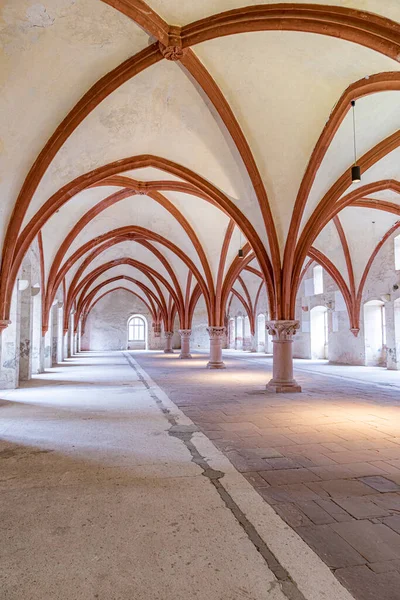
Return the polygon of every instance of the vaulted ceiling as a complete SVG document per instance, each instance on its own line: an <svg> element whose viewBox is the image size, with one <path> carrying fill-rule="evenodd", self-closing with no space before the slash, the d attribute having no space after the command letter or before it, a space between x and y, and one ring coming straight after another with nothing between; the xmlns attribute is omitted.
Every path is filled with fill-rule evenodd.
<svg viewBox="0 0 400 600"><path fill-rule="evenodd" d="M396 229L400 210L400 3L396 0L331 0L316 4L218 0L195 2L168 0L2 0L0 16L1 39L0 242L3 251L0 293L0 319L7 320L12 287L26 249L38 235L42 250L47 307L61 284L68 294L69 310L77 303L85 312L102 294L123 285L141 296L152 308L165 314L173 304L185 325L198 297L204 296L211 324L222 324L227 298L238 277L255 278L246 285L255 298L261 281L266 283L273 317L292 318L297 287L304 265L310 257L321 262L347 291L355 311L358 292L371 257L383 239ZM356 100L357 149L363 181L352 185L350 174L353 158L353 127L350 101ZM262 276L241 272L248 264ZM244 245L245 259L237 259L237 249Z"/></svg>

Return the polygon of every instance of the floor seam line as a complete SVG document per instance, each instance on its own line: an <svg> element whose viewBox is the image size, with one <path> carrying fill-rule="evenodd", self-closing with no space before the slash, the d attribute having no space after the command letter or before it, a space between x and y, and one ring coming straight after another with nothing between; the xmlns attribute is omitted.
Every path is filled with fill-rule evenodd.
<svg viewBox="0 0 400 600"><path fill-rule="evenodd" d="M245 532L248 538L264 560L267 566L272 572L281 588L283 594L290 600L307 600L291 577L288 571L284 568L257 531L255 527L250 521L220 481L224 475L223 471L218 471L210 467L206 460L200 453L192 441L193 432L202 433L194 423L191 431L189 426L180 426L166 407L137 368L135 360L128 354L123 352L124 356L131 367L136 373L140 381L144 384L150 395L171 425L169 435L176 437L182 441L189 451L192 457L192 461L203 469L202 475L212 483L225 505ZM273 590L272 584L268 592Z"/></svg>

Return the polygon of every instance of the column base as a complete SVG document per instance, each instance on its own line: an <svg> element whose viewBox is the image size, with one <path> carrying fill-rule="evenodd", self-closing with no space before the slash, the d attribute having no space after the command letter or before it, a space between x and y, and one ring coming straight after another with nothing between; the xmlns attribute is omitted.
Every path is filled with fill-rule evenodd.
<svg viewBox="0 0 400 600"><path fill-rule="evenodd" d="M294 380L290 382L284 382L274 381L272 378L269 383L265 386L267 391L271 391L277 393L300 393L302 390L301 386Z"/></svg>
<svg viewBox="0 0 400 600"><path fill-rule="evenodd" d="M166 354L174 354L174 351L171 349L165 349L164 352Z"/></svg>
<svg viewBox="0 0 400 600"><path fill-rule="evenodd" d="M225 363L222 361L215 362L209 361L207 364L207 369L225 369L226 367Z"/></svg>
<svg viewBox="0 0 400 600"><path fill-rule="evenodd" d="M179 356L180 359L192 359L192 355L189 353L181 353Z"/></svg>

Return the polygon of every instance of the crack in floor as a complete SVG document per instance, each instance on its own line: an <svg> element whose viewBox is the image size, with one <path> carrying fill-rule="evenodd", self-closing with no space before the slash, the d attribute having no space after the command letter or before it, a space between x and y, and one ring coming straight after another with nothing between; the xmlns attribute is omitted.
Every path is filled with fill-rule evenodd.
<svg viewBox="0 0 400 600"><path fill-rule="evenodd" d="M286 570L281 564L258 533L256 529L221 483L224 473L210 467L206 460L199 452L192 440L193 434L200 431L196 425L180 425L149 384L138 368L133 358L128 354L123 352L124 357L137 374L138 378L149 392L150 396L167 419L170 425L168 434L182 441L189 451L193 462L202 469L202 475L207 478L217 491L224 503L244 530L252 544L261 555L268 567L276 578L277 582L272 582L268 592L272 591L276 585L280 585L281 590L289 600L307 600Z"/></svg>

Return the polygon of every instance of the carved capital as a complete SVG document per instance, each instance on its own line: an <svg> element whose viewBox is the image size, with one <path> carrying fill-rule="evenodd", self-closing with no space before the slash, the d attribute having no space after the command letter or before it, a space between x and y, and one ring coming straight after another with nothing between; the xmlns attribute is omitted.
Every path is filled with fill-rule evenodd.
<svg viewBox="0 0 400 600"><path fill-rule="evenodd" d="M165 331L164 334L165 337L168 338L172 338L173 336L173 332Z"/></svg>
<svg viewBox="0 0 400 600"><path fill-rule="evenodd" d="M224 336L226 332L226 328L224 327L216 327L212 326L207 328L207 330L211 339L216 338L220 338Z"/></svg>
<svg viewBox="0 0 400 600"><path fill-rule="evenodd" d="M179 332L180 336L185 338L189 338L191 336L192 330L190 329L180 329Z"/></svg>
<svg viewBox="0 0 400 600"><path fill-rule="evenodd" d="M7 328L11 323L11 320L0 320L0 332Z"/></svg>
<svg viewBox="0 0 400 600"><path fill-rule="evenodd" d="M300 322L296 320L276 320L272 321L266 321L266 328L269 334L273 337L273 341L292 341L293 337L300 328Z"/></svg>
<svg viewBox="0 0 400 600"><path fill-rule="evenodd" d="M358 337L358 335L360 331L360 329L358 328L352 328L349 330L353 333L354 337Z"/></svg>
<svg viewBox="0 0 400 600"><path fill-rule="evenodd" d="M170 26L168 37L168 43L165 45L159 42L159 49L161 53L166 60L175 61L179 61L183 56L185 51L182 47L181 27L177 26Z"/></svg>

